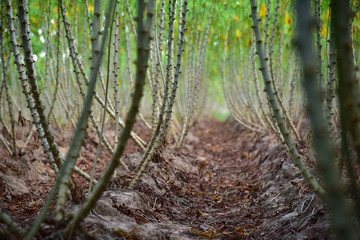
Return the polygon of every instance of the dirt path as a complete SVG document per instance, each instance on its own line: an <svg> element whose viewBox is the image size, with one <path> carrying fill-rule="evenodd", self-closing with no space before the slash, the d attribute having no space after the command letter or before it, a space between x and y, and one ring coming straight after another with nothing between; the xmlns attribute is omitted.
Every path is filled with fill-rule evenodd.
<svg viewBox="0 0 360 240"><path fill-rule="evenodd" d="M127 239L267 239L324 239L329 237L329 215L323 208L320 202L305 185L300 175L289 159L284 149L273 136L256 134L242 128L233 120L222 123L214 121L202 121L192 128L184 146L180 151L171 143L166 144L159 155L154 160L140 182L134 190L125 189L134 176L132 172L118 171L116 177L93 211L83 223L84 232L81 238L117 239L121 236ZM33 220L40 208L50 186L53 175L39 146L33 146L33 150L20 159L12 160L2 153L5 160L0 163L0 206L26 226ZM90 133L79 160L79 166L89 172L96 147L97 138ZM136 146L131 142L124 161L133 169L142 157ZM96 175L99 176L110 156L106 151L102 150ZM22 190L12 194L17 186L10 180L14 177L23 178ZM88 185L76 176L74 180L85 193ZM78 206L69 201L66 208L75 213ZM42 230L42 237L55 230L49 225ZM106 134L111 138L112 134L109 130ZM65 139L61 146L67 146ZM33 191L32 186L36 186L37 191ZM24 199L32 199L25 203ZM148 139L148 134L142 138Z"/></svg>
<svg viewBox="0 0 360 240"><path fill-rule="evenodd" d="M256 134L242 128L235 122L230 121L223 123L210 121L202 123L197 129L196 134L201 140L194 150L204 157L207 163L200 173L201 177L194 184L194 189L200 189L207 192L206 197L195 207L206 214L192 222L200 229L202 225L206 225L221 233L219 237L225 239L253 238L258 239L265 239L286 238L290 239L301 238L325 238L328 225L325 220L324 212L320 203L306 186L300 175L288 157L284 149L278 142L274 136ZM198 199L195 194L194 201Z"/></svg>

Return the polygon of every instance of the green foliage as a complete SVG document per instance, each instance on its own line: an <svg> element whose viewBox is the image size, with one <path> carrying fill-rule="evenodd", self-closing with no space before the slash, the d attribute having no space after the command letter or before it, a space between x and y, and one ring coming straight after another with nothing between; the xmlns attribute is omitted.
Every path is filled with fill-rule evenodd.
<svg viewBox="0 0 360 240"><path fill-rule="evenodd" d="M211 114L211 116L215 118L217 120L221 122L223 122L228 119L228 118L230 115L230 113L226 111L216 110L214 110Z"/></svg>
<svg viewBox="0 0 360 240"><path fill-rule="evenodd" d="M119 1L119 52L114 54L109 50L109 58L103 60L96 49L99 41L105 45L107 27L111 10L104 9L110 1L95 1L67 0L60 19L58 1L46 1L34 0L29 3L29 21L32 49L36 63L36 74L28 69L33 69L31 47L18 46L18 70L10 64L8 80L12 91L17 92L20 87L17 81L21 74L29 78L32 85L32 97L45 102L32 108L33 117L40 112L43 120L38 121L37 130L48 125L46 108L56 96L55 86L60 86L57 101L58 115L53 114L53 120L60 122L59 126L75 125L78 118L78 129L65 164L64 176L59 196L57 215L62 219L62 209L66 199L67 185L80 150L89 116L95 127L97 123L93 113L102 108L102 97L111 99L118 92L120 108L127 110L131 103L130 119L125 124L122 145L117 146L102 186L98 185L98 193L104 190L118 162L128 137L137 138L131 131L139 105L146 79L145 104L151 105L153 98L164 104L160 106L153 100L153 134L136 177L135 184L160 147L173 121L186 119L181 136L180 147L192 120L196 108L199 116L208 106L210 114L219 121L225 121L232 114L236 120L252 131L275 133L280 141L284 143L303 176L320 196L325 196L322 186L308 169L303 160L312 160L311 151L304 157L300 148L304 145L310 146L312 140L304 139L303 129L308 127L306 116L303 112L304 98L300 82L302 69L297 58L298 54L293 45L293 39L301 39L295 31L296 19L294 12L294 1L272 0L268 7L268 0L261 0L248 2L239 0L194 0L189 3L188 22L181 25L179 18L180 6L175 6L175 2L165 1L165 9L163 38L159 40L163 48L149 44L151 39L158 39L148 28L160 29L147 22L145 28L136 15L148 15L148 22L154 17L159 24L161 0L157 0L156 14L152 14L152 7L139 7L144 0L135 1L129 0L129 12L125 1ZM314 68L324 81L319 83L319 92L324 90L330 74L328 42L330 29L330 17L329 0L323 0L321 4L321 23L316 32L309 31L308 51L313 51L319 62ZM360 17L358 10L359 1L352 1L354 22L346 46L353 44L356 62L360 61L359 43ZM328 132L341 139L338 129L338 108L331 97L326 104L330 105L328 122L334 129ZM107 94L101 80L106 78L111 81L117 91ZM77 85L82 92L82 84L88 92L80 119L80 110L84 100L77 90ZM157 85L151 82L160 70L160 65L166 72L166 80L159 77ZM4 41L5 58L1 59L3 64L10 55L10 41ZM12 27L12 44L17 40L20 44L19 30ZM318 105L323 106L321 94L308 95L308 104L318 96ZM185 114L171 112L176 99L178 105L184 109ZM22 71L20 56L27 56L26 72ZM47 156L59 155L58 167L61 163L58 149L53 147ZM17 1L12 1L15 17L24 5L17 6ZM48 129L48 134L42 139L42 143L54 141ZM178 84L185 89L182 98L176 92ZM313 2L309 10L310 22L316 6ZM16 28L27 21L14 18ZM326 128L321 111L317 118ZM313 36L322 36L319 42L311 42ZM312 134L316 143L322 132ZM90 202L84 212L88 212L95 202ZM73 221L76 226L86 214ZM114 71L111 66L114 62L120 67ZM115 109L111 105L107 110L112 115ZM169 44L174 30L174 44ZM212 106L206 105L205 99L210 99ZM319 151L325 160L332 159ZM161 112L157 124L154 116ZM4 33L4 39L8 40L9 31ZM25 99L21 94L19 108ZM135 28L140 29L136 40ZM104 16L106 11L108 16L106 25ZM315 88L308 85L308 93ZM35 87L40 89L42 94L34 91ZM328 136L322 135L324 142L328 140ZM174 15L168 12L172 5ZM148 0L147 5L152 6L153 1ZM92 104L93 93L97 101ZM93 27L95 35L89 35ZM173 133L175 140L178 128ZM357 149L360 154L360 140ZM153 49L161 49L158 54ZM346 97L350 90L342 94ZM249 16L252 10L253 21ZM29 80L22 77L23 83ZM157 88L161 94L154 93ZM94 15L94 24L90 25ZM265 87L267 94L262 94ZM230 110L224 108L226 103Z"/></svg>
<svg viewBox="0 0 360 240"><path fill-rule="evenodd" d="M224 42L226 29L230 26L228 41L228 49L238 49L239 43L242 48L242 59L249 54L250 44L252 36L251 22L249 17L250 11L250 4L246 1L237 1L215 0L211 1L203 0L197 0L189 3L189 20L188 29L194 21L196 27L204 31L206 21L202 21L204 17L208 16L212 4L215 4L214 15L215 22L213 21L210 32L207 59L207 68L211 73L210 81L219 81L220 69L221 64L218 60L221 55ZM33 50L39 61L38 65L42 75L44 74L45 58L44 40L46 39L46 32L44 15L48 16L50 34L54 48L54 42L58 24L57 14L58 8L56 1L46 1L34 0L29 3L30 15L30 23L32 35ZM293 1L280 0L280 16L278 20L278 26L276 30L276 42L281 36L287 50L292 48L291 39L293 38L295 17L293 13ZM76 23L73 30L77 36L78 49L82 52L84 40L84 36L83 32L87 31L85 23L86 12L84 10L84 2L81 0L72 0L66 2L69 17L72 22ZM328 34L329 0L322 1L322 15L323 27L322 31L323 37ZM354 41L356 46L360 45L360 40L358 36L360 29L360 16L357 12L355 19L353 30ZM259 14L262 20L260 24L262 29L265 29L266 0L258 0ZM120 64L125 63L125 43L123 35L120 39L121 43L120 48ZM272 0L270 8L270 20L272 22L276 3L276 0ZM136 8L136 1L129 1L131 12L134 17ZM93 1L88 1L90 14L93 14ZM89 56L90 47L88 46L86 48L85 56ZM186 33L186 45L189 38L189 30ZM123 24L123 17L120 13L120 23ZM324 47L326 43L325 37L322 41ZM284 58L287 59L286 53L291 51L282 51L285 53ZM178 27L178 21L175 21L175 27ZM165 22L169 16L165 14ZM87 45L89 45L90 39L87 39ZM277 45L273 50L277 52ZM323 68L326 69L326 61ZM124 12L121 4L121 11ZM127 24L130 32L130 25ZM326 50L323 47L324 55ZM158 5L160 5L160 0L158 0ZM356 1L352 1L354 6ZM220 83L215 85L220 87ZM167 8L168 3L166 3L166 12ZM359 57L356 55L357 62ZM104 7L102 3L102 12ZM134 45L131 50L134 51Z"/></svg>

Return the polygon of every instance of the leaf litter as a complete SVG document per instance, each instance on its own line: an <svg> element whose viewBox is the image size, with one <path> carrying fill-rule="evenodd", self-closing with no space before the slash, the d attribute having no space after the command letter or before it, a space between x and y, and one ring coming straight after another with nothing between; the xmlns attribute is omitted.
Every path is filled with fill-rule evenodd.
<svg viewBox="0 0 360 240"><path fill-rule="evenodd" d="M205 120L197 123L190 131L183 148L178 150L175 143L168 142L150 165L141 180L133 190L126 189L134 177L134 173L118 169L115 176L108 189L103 195L96 206L81 225L89 239L165 239L327 239L332 237L329 212L307 186L282 146L273 135L253 133L243 128L232 119L222 123L214 120ZM6 151L1 145L0 152L2 159L0 163L0 207L24 227L28 227L39 212L53 183L54 176L39 143L29 146L21 157L15 158L8 156ZM98 138L94 130L89 130L77 164L85 172L90 173L96 149ZM72 178L75 183L80 201L76 204L68 199L67 208L71 214L75 214L88 188L88 183L75 173ZM141 158L141 151L131 140L125 151L124 160L130 169L135 169ZM111 156L102 146L94 177L99 178ZM135 130L147 141L150 136L143 125L136 123ZM40 236L45 237L53 228L50 221L44 223ZM64 153L70 140L57 135L58 143ZM105 135L111 140L113 136L112 126L106 126ZM0 224L0 229L6 230L5 226ZM50 219L53 209L49 213ZM19 181L10 181L15 178Z"/></svg>

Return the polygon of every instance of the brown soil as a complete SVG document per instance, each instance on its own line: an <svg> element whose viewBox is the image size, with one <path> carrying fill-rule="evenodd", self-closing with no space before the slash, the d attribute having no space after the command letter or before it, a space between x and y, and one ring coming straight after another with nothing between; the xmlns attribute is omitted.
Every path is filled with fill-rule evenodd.
<svg viewBox="0 0 360 240"><path fill-rule="evenodd" d="M193 126L182 149L178 150L175 144L167 142L155 158L134 190L126 189L134 176L134 172L129 172L119 169L108 190L103 194L96 207L83 222L82 227L85 234L79 235L79 239L241 239L327 239L331 237L329 214L320 201L306 185L284 149L273 135L253 133L239 126L235 121L229 120L223 123L212 120L205 120ZM28 227L36 217L53 183L54 175L35 135L23 156L15 158L9 156L4 147L0 146L0 208L24 227ZM98 140L96 133L90 130L76 165L90 174ZM130 140L123 159L130 169L134 169L141 157L141 150ZM102 145L95 175L98 179L111 156ZM88 183L74 173L73 180L83 197L87 193ZM137 124L134 131L147 141L150 136L149 132L142 124ZM29 129L18 129L18 146L24 144ZM42 228L40 239L55 231L50 223L45 223ZM62 153L65 153L70 139L63 139L60 135L56 137ZM79 206L69 200L66 207L74 215ZM109 140L113 139L112 126L107 126L105 133ZM0 224L0 230L8 231L4 225Z"/></svg>

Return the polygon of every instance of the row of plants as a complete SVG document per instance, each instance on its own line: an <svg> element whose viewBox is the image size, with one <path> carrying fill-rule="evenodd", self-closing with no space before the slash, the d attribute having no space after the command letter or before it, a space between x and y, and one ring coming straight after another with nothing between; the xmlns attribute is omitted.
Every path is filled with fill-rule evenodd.
<svg viewBox="0 0 360 240"><path fill-rule="evenodd" d="M359 60L357 32L359 28L358 19L359 1L298 1L294 3L276 0L242 2L169 0L107 1L41 1L1 1L0 58L1 62L0 123L4 130L0 140L11 156L22 155L33 134L37 133L44 151L56 176L55 182L38 217L27 230L22 227L1 210L0 220L21 237L31 239L36 236L52 201L56 198L55 218L65 238L70 237L95 204L110 182L117 167L129 170L122 157L128 139L133 140L142 152L141 161L134 171L135 177L128 187L133 189L168 137L181 149L192 124L200 115L213 110L212 106L225 102L233 117L244 127L254 132L273 133L284 146L310 187L331 209L338 232L347 239L356 239L356 223L360 207L357 170L358 161L350 156L359 155L358 106L358 75L356 66ZM88 127L89 121L100 139L91 174L84 172L76 164ZM65 206L66 199L75 192L71 177L74 171L89 182L88 196L75 217L68 221ZM19 145L16 138L16 112L20 123L30 119L34 124L24 145ZM112 157L101 177L96 180L94 174L100 147L105 147ZM54 127L72 139L66 155L61 154L53 131ZM142 123L152 136L146 143L133 129L136 120ZM113 127L114 138L111 142L103 133L106 122ZM317 163L318 173L310 172L310 165ZM346 202L352 198L351 208ZM349 191L345 193L344 186L349 186ZM21 88L23 95L17 94Z"/></svg>
<svg viewBox="0 0 360 240"><path fill-rule="evenodd" d="M341 239L356 239L359 233L357 225L360 207L359 194L358 158L359 154L358 145L358 94L359 82L356 55L358 51L354 33L358 27L354 23L359 10L359 2L353 3L349 1L297 1L292 6L295 11L294 25L295 30L290 39L278 32L283 28L279 19L284 13L279 0L258 4L255 0L251 0L252 38L247 50L248 56L238 53L244 49L240 43L237 49L228 49L227 43L233 24L229 23L226 33L223 52L222 81L225 99L229 109L236 120L243 126L251 131L275 134L286 150L308 185L331 209L333 222ZM313 165L317 166L317 172L310 171Z"/></svg>

